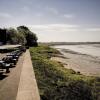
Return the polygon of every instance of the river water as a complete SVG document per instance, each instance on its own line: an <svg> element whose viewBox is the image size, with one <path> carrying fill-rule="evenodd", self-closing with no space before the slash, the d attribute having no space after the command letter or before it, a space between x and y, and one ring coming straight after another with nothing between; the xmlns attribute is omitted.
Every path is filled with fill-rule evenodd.
<svg viewBox="0 0 100 100"><path fill-rule="evenodd" d="M93 56L100 58L100 44L91 44L89 45L60 45L54 46L55 48L60 49L69 49L73 51L78 52L82 54L85 54Z"/></svg>

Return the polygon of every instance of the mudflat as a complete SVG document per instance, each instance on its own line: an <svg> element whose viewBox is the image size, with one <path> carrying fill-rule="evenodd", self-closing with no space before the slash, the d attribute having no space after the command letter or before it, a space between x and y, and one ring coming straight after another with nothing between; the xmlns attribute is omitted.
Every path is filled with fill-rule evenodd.
<svg viewBox="0 0 100 100"><path fill-rule="evenodd" d="M79 72L84 75L91 76L99 76L100 78L100 58L99 58L85 54L83 54L67 50L61 49L57 49L61 52L62 56L57 56L50 58L53 60L55 60L61 62L64 66L65 68L72 69L78 72Z"/></svg>

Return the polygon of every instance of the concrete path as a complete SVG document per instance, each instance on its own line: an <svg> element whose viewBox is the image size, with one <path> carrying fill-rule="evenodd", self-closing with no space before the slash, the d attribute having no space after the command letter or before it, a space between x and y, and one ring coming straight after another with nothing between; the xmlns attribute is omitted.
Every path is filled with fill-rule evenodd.
<svg viewBox="0 0 100 100"><path fill-rule="evenodd" d="M18 92L16 100L40 100L40 98L37 85L34 72L33 69L32 63L29 50L27 50L25 54L23 65L21 74L20 78L19 89L18 87Z"/></svg>
<svg viewBox="0 0 100 100"><path fill-rule="evenodd" d="M3 75L7 76L2 80L0 80L0 100L16 100L16 96L18 91L18 86L19 84L21 71L23 63L24 53L19 59L18 63L17 63L16 67L12 68L10 68L10 73L6 74Z"/></svg>

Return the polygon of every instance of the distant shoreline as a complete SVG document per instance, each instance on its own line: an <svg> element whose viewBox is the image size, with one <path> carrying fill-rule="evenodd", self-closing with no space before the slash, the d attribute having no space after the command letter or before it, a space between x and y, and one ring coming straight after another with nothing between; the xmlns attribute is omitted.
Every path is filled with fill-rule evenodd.
<svg viewBox="0 0 100 100"><path fill-rule="evenodd" d="M50 46L59 45L83 45L86 44L84 45L93 44L100 44L100 42L38 42L41 44L45 44Z"/></svg>

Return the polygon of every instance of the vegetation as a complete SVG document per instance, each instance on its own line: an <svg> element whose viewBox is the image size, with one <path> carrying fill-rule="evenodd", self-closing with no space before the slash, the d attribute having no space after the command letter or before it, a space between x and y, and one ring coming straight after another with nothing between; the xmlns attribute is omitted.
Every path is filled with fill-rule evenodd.
<svg viewBox="0 0 100 100"><path fill-rule="evenodd" d="M37 46L37 38L36 34L35 34L28 29L28 27L24 26L20 26L18 27L17 28L18 32L23 35L24 35L24 37L26 41L25 45L28 46L34 46L32 45Z"/></svg>
<svg viewBox="0 0 100 100"><path fill-rule="evenodd" d="M96 84L99 83L100 85L100 78L98 78L98 83L97 80L95 77L89 77L82 75L78 73L77 73L71 69L68 69L64 68L62 64L55 61L51 61L50 58L56 54L59 54L59 51L56 50L47 46L43 45L33 48L30 48L31 55L34 68L38 85L40 93L41 99L42 100L99 100L99 95L97 89L98 91Z"/></svg>
<svg viewBox="0 0 100 100"><path fill-rule="evenodd" d="M29 27L24 26L21 26L17 27L17 30L13 28L5 29L0 29L0 42L2 42L2 44L20 44L28 46L37 46L37 37L35 33L31 32L28 28Z"/></svg>
<svg viewBox="0 0 100 100"><path fill-rule="evenodd" d="M6 29L0 29L0 42L2 42L2 44L6 44Z"/></svg>

